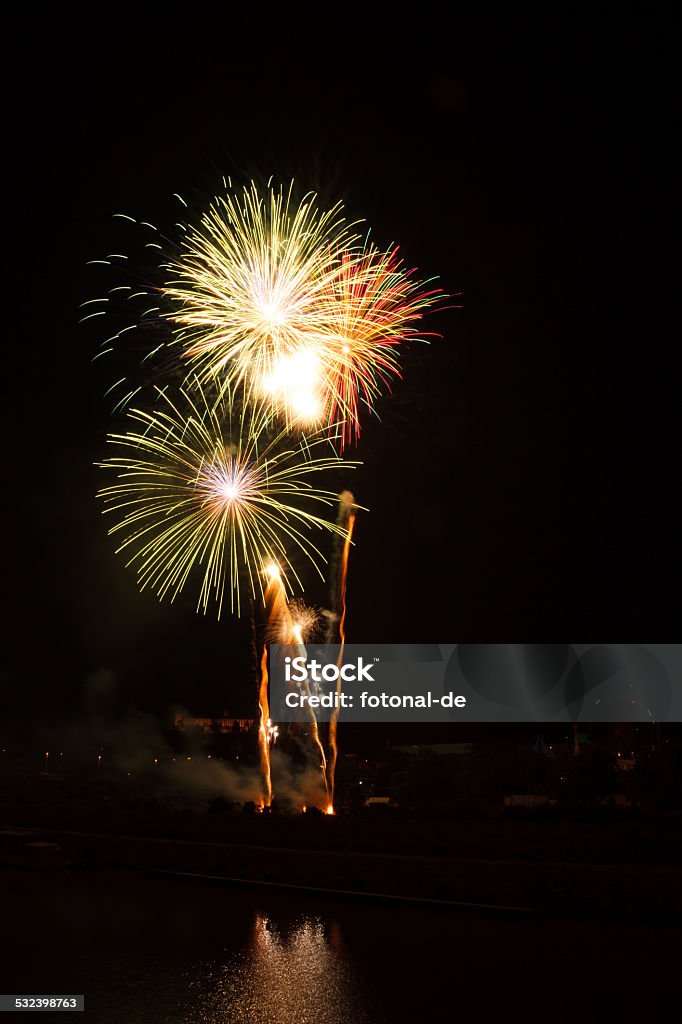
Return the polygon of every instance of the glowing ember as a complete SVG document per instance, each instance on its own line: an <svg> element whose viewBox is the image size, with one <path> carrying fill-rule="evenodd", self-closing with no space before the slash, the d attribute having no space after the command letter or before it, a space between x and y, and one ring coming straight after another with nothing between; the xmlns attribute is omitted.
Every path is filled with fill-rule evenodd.
<svg viewBox="0 0 682 1024"><path fill-rule="evenodd" d="M278 726L273 724L271 719L267 719L267 734L270 745L274 745L279 737L279 730Z"/></svg>
<svg viewBox="0 0 682 1024"><path fill-rule="evenodd" d="M265 571L268 577L272 581L281 579L279 566L275 563L269 563L266 567Z"/></svg>

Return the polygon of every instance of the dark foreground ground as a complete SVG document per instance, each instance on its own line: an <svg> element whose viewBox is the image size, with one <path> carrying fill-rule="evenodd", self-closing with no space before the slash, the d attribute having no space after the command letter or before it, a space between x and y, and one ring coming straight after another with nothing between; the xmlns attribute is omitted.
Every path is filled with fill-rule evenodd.
<svg viewBox="0 0 682 1024"><path fill-rule="evenodd" d="M0 863L16 867L75 869L120 868L186 873L257 885L308 887L314 889L524 909L547 914L578 914L636 920L674 921L682 919L682 832L679 815L599 820L534 819L454 820L210 814L143 809L104 808L84 801L0 805Z"/></svg>
<svg viewBox="0 0 682 1024"><path fill-rule="evenodd" d="M473 818L366 816L208 814L203 807L195 811L165 809L154 803L132 807L78 799L37 801L0 801L0 824L164 838L286 848L452 857L491 859L567 860L579 862L666 865L676 866L682 863L682 814L633 815L626 813L579 814L564 815L550 811L537 814L503 813L491 818Z"/></svg>

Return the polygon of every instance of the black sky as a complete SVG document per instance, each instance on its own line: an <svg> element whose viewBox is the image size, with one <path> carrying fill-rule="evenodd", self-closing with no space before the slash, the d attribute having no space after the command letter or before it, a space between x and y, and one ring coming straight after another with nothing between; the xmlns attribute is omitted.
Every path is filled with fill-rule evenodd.
<svg viewBox="0 0 682 1024"><path fill-rule="evenodd" d="M208 192L224 172L238 179L272 174L344 199L352 215L366 217L380 242L400 241L407 261L463 297L463 309L443 311L431 320L444 339L419 353L404 381L380 407L382 422L368 422L358 451L366 465L347 481L371 512L360 520L350 576L349 636L359 642L432 642L561 630L644 639L647 628L678 623L677 608L667 592L676 582L678 448L674 441L675 404L667 398L674 334L664 327L674 91L669 48L673 16L643 8L638 16L475 19L452 7L447 19L393 25L336 19L217 15L208 9L182 18L154 4L131 12L114 6L89 19L62 13L16 20L9 36L10 77L4 100L13 180L5 194L5 220L18 228L10 248L9 297L19 299L5 337L5 586L2 682L4 707L57 709L76 705L86 677L101 667L113 670L126 697L143 706L230 704L226 653L242 648L232 626L194 617L191 600L172 609L136 592L133 579L114 556L94 498L107 419L101 384L90 363L96 337L77 326L79 304L94 295L86 261L106 250L112 237L111 213L123 211L152 220L173 193ZM311 597L322 604L325 590L312 586Z"/></svg>

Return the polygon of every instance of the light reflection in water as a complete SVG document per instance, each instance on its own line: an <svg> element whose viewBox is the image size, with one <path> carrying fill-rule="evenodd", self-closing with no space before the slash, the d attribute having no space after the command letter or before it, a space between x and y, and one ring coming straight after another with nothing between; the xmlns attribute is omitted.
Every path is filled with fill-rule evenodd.
<svg viewBox="0 0 682 1024"><path fill-rule="evenodd" d="M385 1019L369 1012L367 996L344 951L340 930L334 921L327 929L319 918L307 916L299 918L289 927L283 928L260 912L255 915L248 949L225 963L199 964L188 972L190 992L186 1015L175 1018L182 1024L348 1024L378 1024Z"/></svg>

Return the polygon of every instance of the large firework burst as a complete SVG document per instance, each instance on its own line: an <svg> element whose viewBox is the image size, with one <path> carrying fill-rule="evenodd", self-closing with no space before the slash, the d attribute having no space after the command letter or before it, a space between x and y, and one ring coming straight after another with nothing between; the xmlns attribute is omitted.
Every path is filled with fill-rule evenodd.
<svg viewBox="0 0 682 1024"><path fill-rule="evenodd" d="M242 192L215 199L169 265L173 277L160 291L171 306L165 315L174 324L175 340L199 377L224 388L245 387L248 398L262 398L287 426L330 427L340 421L343 425L337 434L341 447L359 433L361 404L370 410L390 376L399 375L399 347L420 335L416 325L425 311L435 302L438 292L415 280L399 258L397 249L382 250L369 243L362 244L345 223L340 202L325 213L311 194L295 205L291 185L287 192L270 188L263 194L253 183Z"/></svg>
<svg viewBox="0 0 682 1024"><path fill-rule="evenodd" d="M263 196L254 182L241 192L214 198L197 227L191 227L179 253L169 264L173 277L161 290L172 306L166 316L177 328L176 338L199 376L217 378L231 385L243 382L258 388L278 370L281 359L301 352L302 342L323 327L323 317L330 312L323 300L330 278L337 274L341 255L356 241L345 223L340 202L327 211L319 210L314 194L307 195L297 206L292 199L293 182L287 192L269 187Z"/></svg>
<svg viewBox="0 0 682 1024"><path fill-rule="evenodd" d="M240 609L240 581L247 581L250 593L262 591L267 567L276 562L285 580L300 583L291 554L298 550L319 569L323 557L309 536L314 529L339 532L339 527L317 514L314 509L335 504L336 495L310 482L322 471L354 465L340 460L327 436L316 434L295 442L289 435L270 431L268 417L259 404L237 411L230 392L214 400L196 380L191 388L181 389L176 401L160 388L157 407L152 413L132 408L128 415L132 426L128 433L108 435L110 443L122 451L99 465L117 472L117 482L100 490L106 511L117 520L109 532L124 537L118 550L130 553L128 564L135 565L141 590L150 587L161 597L175 598L195 571L200 579L198 605L205 613L213 600L219 615L227 596L232 609Z"/></svg>

